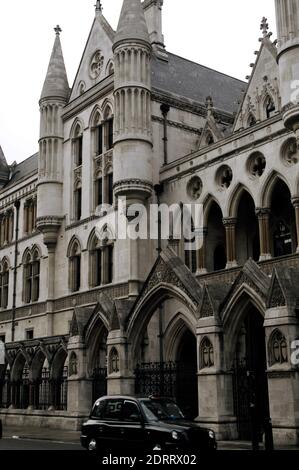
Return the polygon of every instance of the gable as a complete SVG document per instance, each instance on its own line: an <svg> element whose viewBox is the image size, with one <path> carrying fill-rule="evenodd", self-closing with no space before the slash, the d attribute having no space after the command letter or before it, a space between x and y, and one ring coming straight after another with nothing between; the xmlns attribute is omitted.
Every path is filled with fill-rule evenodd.
<svg viewBox="0 0 299 470"><path fill-rule="evenodd" d="M70 100L71 101L98 83L110 74L109 71L109 66L113 59L112 47L115 34L110 25L102 15L96 16L89 35L72 89Z"/></svg>
<svg viewBox="0 0 299 470"><path fill-rule="evenodd" d="M273 100L276 113L280 111L279 78L279 71L277 61L277 52L275 47L269 39L265 38L258 53L248 85L235 120L234 131L244 128L249 127L248 120L251 114L255 117L256 121L262 121L266 119L265 108L265 101L269 95Z"/></svg>

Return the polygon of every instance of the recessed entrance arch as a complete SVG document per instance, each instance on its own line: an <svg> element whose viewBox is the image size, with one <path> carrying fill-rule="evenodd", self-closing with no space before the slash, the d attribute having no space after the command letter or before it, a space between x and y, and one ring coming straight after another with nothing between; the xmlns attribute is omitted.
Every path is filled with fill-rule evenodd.
<svg viewBox="0 0 299 470"><path fill-rule="evenodd" d="M179 403L185 414L193 418L198 415L197 355L196 328L196 317L192 309L187 307L190 303L190 299L183 301L181 297L183 293L181 291L178 295L162 286L160 292L154 291L155 299L148 298L139 311L139 315L135 317L135 324L131 324L134 339L132 351L133 364L135 375L135 393L140 396L156 395L174 398ZM156 302L159 295L160 302Z"/></svg>
<svg viewBox="0 0 299 470"><path fill-rule="evenodd" d="M237 427L239 439L246 440L250 440L252 436L252 419L254 419L259 437L261 440L264 425L267 418L269 418L269 396L268 391L266 354L265 333L263 324L264 320L258 309L251 303L249 303L244 314L236 337L235 352L235 356L233 368L234 411L237 418Z"/></svg>

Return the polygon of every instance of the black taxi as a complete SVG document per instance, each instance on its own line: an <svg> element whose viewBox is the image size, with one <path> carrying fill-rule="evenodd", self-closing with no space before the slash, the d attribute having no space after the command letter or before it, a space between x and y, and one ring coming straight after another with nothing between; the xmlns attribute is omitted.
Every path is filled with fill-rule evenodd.
<svg viewBox="0 0 299 470"><path fill-rule="evenodd" d="M192 451L197 453L216 450L217 446L214 430L201 427L197 422L187 420L176 403L172 399L158 397L140 398L121 396L106 396L97 400L92 409L89 419L82 425L81 436L81 443L83 447L91 451L103 452L124 449L128 451L137 449L148 452L155 451L169 452L176 450Z"/></svg>

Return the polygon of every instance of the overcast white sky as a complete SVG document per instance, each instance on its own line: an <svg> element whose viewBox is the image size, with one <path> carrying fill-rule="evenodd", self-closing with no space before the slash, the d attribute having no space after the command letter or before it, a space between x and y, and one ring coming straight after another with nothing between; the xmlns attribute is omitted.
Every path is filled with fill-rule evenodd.
<svg viewBox="0 0 299 470"><path fill-rule="evenodd" d="M95 0L2 0L0 7L0 34L1 56L0 91L0 143L9 163L21 161L38 151L39 123L39 115L38 102L46 72L54 40L53 27L59 23L63 30L61 38L69 80L72 84L93 21ZM260 22L263 16L267 16L274 39L276 36L274 0L164 0L163 14L163 27L166 46L169 51L228 74L243 79L250 71L249 64L255 60L254 51L259 48ZM105 16L115 30L123 0L102 0Z"/></svg>

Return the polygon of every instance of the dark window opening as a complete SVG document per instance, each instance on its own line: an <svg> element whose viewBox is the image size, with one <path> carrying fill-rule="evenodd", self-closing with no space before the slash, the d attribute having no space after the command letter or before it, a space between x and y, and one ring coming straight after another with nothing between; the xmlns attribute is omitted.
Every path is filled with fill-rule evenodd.
<svg viewBox="0 0 299 470"><path fill-rule="evenodd" d="M32 340L34 337L34 329L28 329L30 330L26 330L26 340Z"/></svg>
<svg viewBox="0 0 299 470"><path fill-rule="evenodd" d="M108 130L107 146L107 150L109 150L113 148L113 119L109 119L107 124Z"/></svg>
<svg viewBox="0 0 299 470"><path fill-rule="evenodd" d="M108 283L112 283L113 281L113 246L108 246L108 268L107 279Z"/></svg>
<svg viewBox="0 0 299 470"><path fill-rule="evenodd" d="M101 124L97 129L97 149L96 151L97 155L101 155L103 152L103 127Z"/></svg>
<svg viewBox="0 0 299 470"><path fill-rule="evenodd" d="M226 250L224 245L222 244L221 244L217 246L214 251L214 271L217 271L225 269L227 263Z"/></svg>
<svg viewBox="0 0 299 470"><path fill-rule="evenodd" d="M108 182L108 201L107 201L109 205L113 205L113 175L114 174L110 173L107 178Z"/></svg>
<svg viewBox="0 0 299 470"><path fill-rule="evenodd" d="M77 221L81 219L82 211L82 190L83 189L79 188L75 191L75 218Z"/></svg>
<svg viewBox="0 0 299 470"><path fill-rule="evenodd" d="M81 166L83 161L83 136L80 136L75 139L75 162L76 166Z"/></svg>

